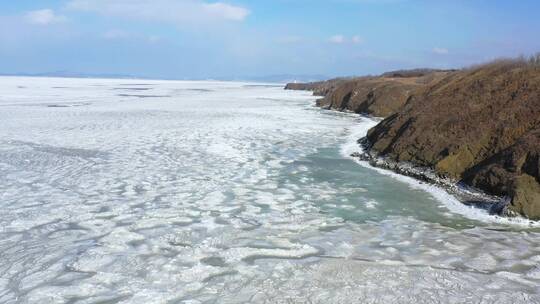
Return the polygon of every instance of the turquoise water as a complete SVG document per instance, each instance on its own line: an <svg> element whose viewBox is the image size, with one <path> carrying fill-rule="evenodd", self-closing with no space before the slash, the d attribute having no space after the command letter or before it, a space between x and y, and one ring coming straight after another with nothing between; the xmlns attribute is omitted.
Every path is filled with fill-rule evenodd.
<svg viewBox="0 0 540 304"><path fill-rule="evenodd" d="M413 189L407 184L397 182L391 177L375 173L374 171L360 166L352 160L343 158L339 152L339 148L321 148L316 154L312 154L302 161L295 162L286 174L290 174L286 179L290 183L302 184L308 187L313 184L323 183L334 189L340 189L335 195L318 201L322 211L356 223L365 223L369 221L380 221L389 216L396 216L411 217L420 221L435 223L454 228L472 228L483 223L471 220L459 215L448 213L440 202L424 191ZM289 173L299 166L304 166L309 169L298 174Z"/></svg>

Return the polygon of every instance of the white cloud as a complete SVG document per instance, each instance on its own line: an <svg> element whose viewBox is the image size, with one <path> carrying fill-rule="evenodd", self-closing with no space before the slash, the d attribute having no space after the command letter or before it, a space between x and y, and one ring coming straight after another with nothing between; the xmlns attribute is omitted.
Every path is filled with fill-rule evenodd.
<svg viewBox="0 0 540 304"><path fill-rule="evenodd" d="M154 35L147 37L147 41L152 44L157 43L161 41L161 37Z"/></svg>
<svg viewBox="0 0 540 304"><path fill-rule="evenodd" d="M113 29L108 31L103 34L103 38L110 40L115 40L128 38L130 36L128 32L121 30L115 29Z"/></svg>
<svg viewBox="0 0 540 304"><path fill-rule="evenodd" d="M67 20L65 16L57 15L52 9L44 9L40 10L31 11L25 14L24 19L29 23L37 25L46 25L63 22Z"/></svg>
<svg viewBox="0 0 540 304"><path fill-rule="evenodd" d="M342 35L336 35L331 37L330 37L329 41L332 43L338 44L342 44L346 42L346 38Z"/></svg>
<svg viewBox="0 0 540 304"><path fill-rule="evenodd" d="M133 19L153 22L168 23L178 25L195 25L224 22L239 22L244 20L250 13L249 9L242 7L220 2L211 3L199 0L110 0L72 0L67 3L67 8L73 10L91 12L107 16Z"/></svg>
<svg viewBox="0 0 540 304"><path fill-rule="evenodd" d="M352 38L352 42L355 44L362 44L364 42L363 38L362 38L359 36L353 36Z"/></svg>
<svg viewBox="0 0 540 304"><path fill-rule="evenodd" d="M445 55L449 53L449 50L445 48L442 48L436 47L432 49L432 52L439 55Z"/></svg>
<svg viewBox="0 0 540 304"><path fill-rule="evenodd" d="M112 29L107 31L102 34L102 38L108 40L114 40L118 41L125 40L129 40L149 43L150 44L154 44L158 43L162 40L160 36L155 35L145 36L147 35L138 34L133 32L129 32L121 29Z"/></svg>
<svg viewBox="0 0 540 304"><path fill-rule="evenodd" d="M218 2L216 3L200 3L203 9L207 14L216 18L220 18L228 20L238 21L242 21L248 16L250 12L245 8L237 6L230 5L225 3Z"/></svg>
<svg viewBox="0 0 540 304"><path fill-rule="evenodd" d="M348 43L357 44L361 44L364 42L363 38L357 35L353 36L349 38L343 35L339 34L340 35L335 35L331 37L330 36L329 42L336 44L343 44Z"/></svg>

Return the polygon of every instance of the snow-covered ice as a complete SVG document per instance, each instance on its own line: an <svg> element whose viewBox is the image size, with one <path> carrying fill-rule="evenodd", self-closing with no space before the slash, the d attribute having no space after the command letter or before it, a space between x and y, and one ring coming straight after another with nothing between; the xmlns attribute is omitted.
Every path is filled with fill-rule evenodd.
<svg viewBox="0 0 540 304"><path fill-rule="evenodd" d="M413 186L406 180L358 165L346 156L357 147L353 141L374 122L350 114L329 112L313 107L313 98L309 93L284 91L280 86L247 83L0 77L0 303L464 303L540 303L540 231L491 218L487 215L457 208L452 197L425 186Z"/></svg>

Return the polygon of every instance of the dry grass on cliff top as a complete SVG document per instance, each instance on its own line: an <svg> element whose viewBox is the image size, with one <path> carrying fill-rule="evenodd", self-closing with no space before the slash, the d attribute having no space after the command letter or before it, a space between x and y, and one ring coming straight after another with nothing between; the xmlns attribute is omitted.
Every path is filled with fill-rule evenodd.
<svg viewBox="0 0 540 304"><path fill-rule="evenodd" d="M466 70L489 69L497 69L510 70L516 68L540 68L540 53L530 56L522 56L515 58L504 58L496 59L492 61L486 63L475 65L465 69Z"/></svg>

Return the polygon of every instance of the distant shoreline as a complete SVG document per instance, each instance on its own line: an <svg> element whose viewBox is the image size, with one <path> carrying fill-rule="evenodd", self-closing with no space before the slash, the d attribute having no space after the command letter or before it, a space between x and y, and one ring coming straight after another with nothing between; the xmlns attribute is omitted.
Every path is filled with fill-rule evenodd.
<svg viewBox="0 0 540 304"><path fill-rule="evenodd" d="M8 73L4 74L0 74L0 77L19 77L42 78L54 78L77 79L100 79L137 80L160 81L204 81L227 82L238 82L261 83L267 83L285 85L293 81L304 81L309 82L327 78L328 77L317 75L312 76L308 75L282 75L255 77L245 76L247 77L219 77L215 78L211 77L207 78L167 78L151 77L131 75L99 74L86 74L68 73L64 74L48 73Z"/></svg>

